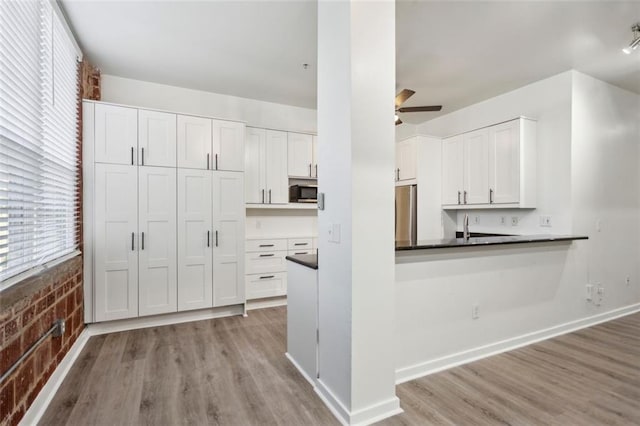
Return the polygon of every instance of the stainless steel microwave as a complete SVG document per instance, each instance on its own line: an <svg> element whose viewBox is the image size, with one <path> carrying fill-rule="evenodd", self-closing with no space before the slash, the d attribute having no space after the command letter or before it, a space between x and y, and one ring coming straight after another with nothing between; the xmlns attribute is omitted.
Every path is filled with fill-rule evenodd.
<svg viewBox="0 0 640 426"><path fill-rule="evenodd" d="M317 185L292 185L289 189L289 202L306 203L317 203Z"/></svg>

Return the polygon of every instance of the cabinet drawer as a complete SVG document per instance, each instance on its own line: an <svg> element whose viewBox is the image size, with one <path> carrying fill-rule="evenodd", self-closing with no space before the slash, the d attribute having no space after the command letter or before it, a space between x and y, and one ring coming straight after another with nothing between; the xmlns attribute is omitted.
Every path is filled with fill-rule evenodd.
<svg viewBox="0 0 640 426"><path fill-rule="evenodd" d="M313 246L312 238L296 238L294 239L288 239L288 250L309 249L311 249Z"/></svg>
<svg viewBox="0 0 640 426"><path fill-rule="evenodd" d="M287 285L287 276L286 272L281 272L279 273L248 275L245 277L246 287L246 299L254 299L279 296L286 295Z"/></svg>
<svg viewBox="0 0 640 426"><path fill-rule="evenodd" d="M298 255L307 254L314 254L316 253L315 249L310 248L308 249L289 250L288 252L288 256Z"/></svg>
<svg viewBox="0 0 640 426"><path fill-rule="evenodd" d="M265 239L263 240L247 240L245 248L246 252L264 252L283 251L287 250L287 239Z"/></svg>
<svg viewBox="0 0 640 426"><path fill-rule="evenodd" d="M287 251L273 251L271 252L261 252L247 253L245 256L246 274L257 274L279 272L287 272L285 256L287 256Z"/></svg>

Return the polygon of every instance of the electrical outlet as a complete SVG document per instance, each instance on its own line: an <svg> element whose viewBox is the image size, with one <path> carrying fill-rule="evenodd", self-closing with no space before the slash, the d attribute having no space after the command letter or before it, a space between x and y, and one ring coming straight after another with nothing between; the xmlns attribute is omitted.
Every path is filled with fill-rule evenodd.
<svg viewBox="0 0 640 426"><path fill-rule="evenodd" d="M511 219L511 225L513 226L517 226L519 221L519 218L516 216L512 216Z"/></svg>
<svg viewBox="0 0 640 426"><path fill-rule="evenodd" d="M594 286L589 284L587 284L586 287L586 299L587 301L591 301L593 300Z"/></svg>
<svg viewBox="0 0 640 426"><path fill-rule="evenodd" d="M602 304L604 297L604 288L602 287L596 287L596 297L595 304L596 306L600 306Z"/></svg>
<svg viewBox="0 0 640 426"><path fill-rule="evenodd" d="M478 304L474 304L472 307L472 319L478 319L479 317L479 306Z"/></svg>
<svg viewBox="0 0 640 426"><path fill-rule="evenodd" d="M551 227L552 225L551 216L540 216L540 226L543 227Z"/></svg>

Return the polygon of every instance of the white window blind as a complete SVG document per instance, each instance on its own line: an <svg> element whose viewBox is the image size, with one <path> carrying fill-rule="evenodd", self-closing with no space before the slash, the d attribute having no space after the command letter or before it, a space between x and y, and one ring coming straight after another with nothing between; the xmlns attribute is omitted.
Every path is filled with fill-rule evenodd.
<svg viewBox="0 0 640 426"><path fill-rule="evenodd" d="M76 250L78 243L78 169L77 122L78 88L77 57L74 44L48 0L25 0L21 1L0 1L0 147L0 289L6 286L10 278Z"/></svg>

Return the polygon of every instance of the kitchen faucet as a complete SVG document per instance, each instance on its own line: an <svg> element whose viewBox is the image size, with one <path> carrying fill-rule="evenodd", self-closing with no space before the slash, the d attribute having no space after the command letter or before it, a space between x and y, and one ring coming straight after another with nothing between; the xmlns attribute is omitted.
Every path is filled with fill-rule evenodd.
<svg viewBox="0 0 640 426"><path fill-rule="evenodd" d="M463 237L465 241L468 241L470 237L469 228L469 217L468 213L465 213L463 224Z"/></svg>

